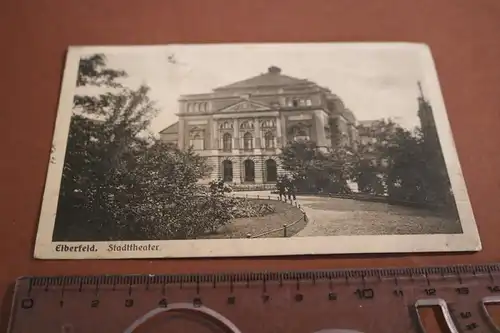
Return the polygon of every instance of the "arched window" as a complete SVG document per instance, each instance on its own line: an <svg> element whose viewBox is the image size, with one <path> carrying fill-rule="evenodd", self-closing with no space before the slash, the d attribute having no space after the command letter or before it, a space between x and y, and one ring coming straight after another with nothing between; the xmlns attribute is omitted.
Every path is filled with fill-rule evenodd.
<svg viewBox="0 0 500 333"><path fill-rule="evenodd" d="M222 129L232 129L233 127L232 123L227 121L225 122L221 124L220 124L219 128Z"/></svg>
<svg viewBox="0 0 500 333"><path fill-rule="evenodd" d="M227 182L231 182L233 179L233 165L231 161L229 160L224 160L223 163L223 180Z"/></svg>
<svg viewBox="0 0 500 333"><path fill-rule="evenodd" d="M267 132L265 135L265 148L267 149L274 148L274 136L272 132Z"/></svg>
<svg viewBox="0 0 500 333"><path fill-rule="evenodd" d="M275 182L277 179L277 166L275 161L271 159L267 159L265 163L266 173L266 181L269 182Z"/></svg>
<svg viewBox="0 0 500 333"><path fill-rule="evenodd" d="M252 150L253 148L253 138L251 133L248 132L244 134L243 138L244 146L244 150Z"/></svg>
<svg viewBox="0 0 500 333"><path fill-rule="evenodd" d="M226 132L223 136L223 151L231 151L232 149L232 138L231 134L227 133Z"/></svg>

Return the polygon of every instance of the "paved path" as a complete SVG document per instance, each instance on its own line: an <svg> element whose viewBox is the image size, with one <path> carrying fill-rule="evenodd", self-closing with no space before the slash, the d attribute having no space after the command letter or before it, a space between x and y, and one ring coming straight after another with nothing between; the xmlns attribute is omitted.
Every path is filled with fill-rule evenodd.
<svg viewBox="0 0 500 333"><path fill-rule="evenodd" d="M313 236L360 235L423 234L456 233L461 232L460 222L433 214L425 210L371 202L315 196L297 196L297 200L310 219L305 228L295 235L296 237ZM264 196L273 195L268 191L251 191L247 192L235 192L239 195Z"/></svg>

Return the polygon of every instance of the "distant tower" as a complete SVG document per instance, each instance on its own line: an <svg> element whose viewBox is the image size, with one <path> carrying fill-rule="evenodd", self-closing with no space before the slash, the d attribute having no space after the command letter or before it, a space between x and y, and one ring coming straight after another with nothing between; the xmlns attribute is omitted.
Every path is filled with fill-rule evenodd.
<svg viewBox="0 0 500 333"><path fill-rule="evenodd" d="M421 128L424 139L427 145L431 150L440 149L439 140L435 123L432 108L428 100L425 98L420 81L417 82L419 91L418 104L418 116L420 120Z"/></svg>
<svg viewBox="0 0 500 333"><path fill-rule="evenodd" d="M423 93L422 87L420 82L418 82L419 95L418 100L418 116L420 120L423 137L424 151L426 164L430 172L427 172L426 192L427 200L435 204L443 204L447 205L454 202L451 192L451 188L444 158L441 147L433 114L433 111L429 101L425 97Z"/></svg>

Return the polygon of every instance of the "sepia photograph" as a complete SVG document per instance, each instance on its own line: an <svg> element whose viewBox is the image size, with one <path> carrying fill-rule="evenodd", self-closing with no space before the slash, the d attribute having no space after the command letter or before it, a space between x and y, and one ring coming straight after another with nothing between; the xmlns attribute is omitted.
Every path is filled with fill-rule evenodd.
<svg viewBox="0 0 500 333"><path fill-rule="evenodd" d="M68 48L35 247L35 257L42 259L98 259L174 257L218 257L365 253L479 251L481 245L431 51L426 45L409 43L284 43L234 44L177 44L158 46L77 46Z"/></svg>

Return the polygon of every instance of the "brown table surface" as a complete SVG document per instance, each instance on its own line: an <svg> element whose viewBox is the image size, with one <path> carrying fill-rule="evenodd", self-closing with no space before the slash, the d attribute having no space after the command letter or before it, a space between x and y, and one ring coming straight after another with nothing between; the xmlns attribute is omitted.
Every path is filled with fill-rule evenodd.
<svg viewBox="0 0 500 333"><path fill-rule="evenodd" d="M0 73L0 229L0 291L4 295L3 317L7 316L10 293L7 288L18 276L38 274L159 273L261 269L301 269L345 267L479 263L500 261L500 242L500 107L500 2L496 0L378 0L374 1L332 0L225 0L151 0L147 1L113 0L70 1L66 0L5 0L0 3L1 68ZM250 259L196 260L39 261L32 259L33 245L44 184L58 99L65 52L68 45L97 45L187 43L192 42L237 42L360 41L402 41L427 43L433 51L456 144L482 239L484 249L480 253L464 254L338 256Z"/></svg>

